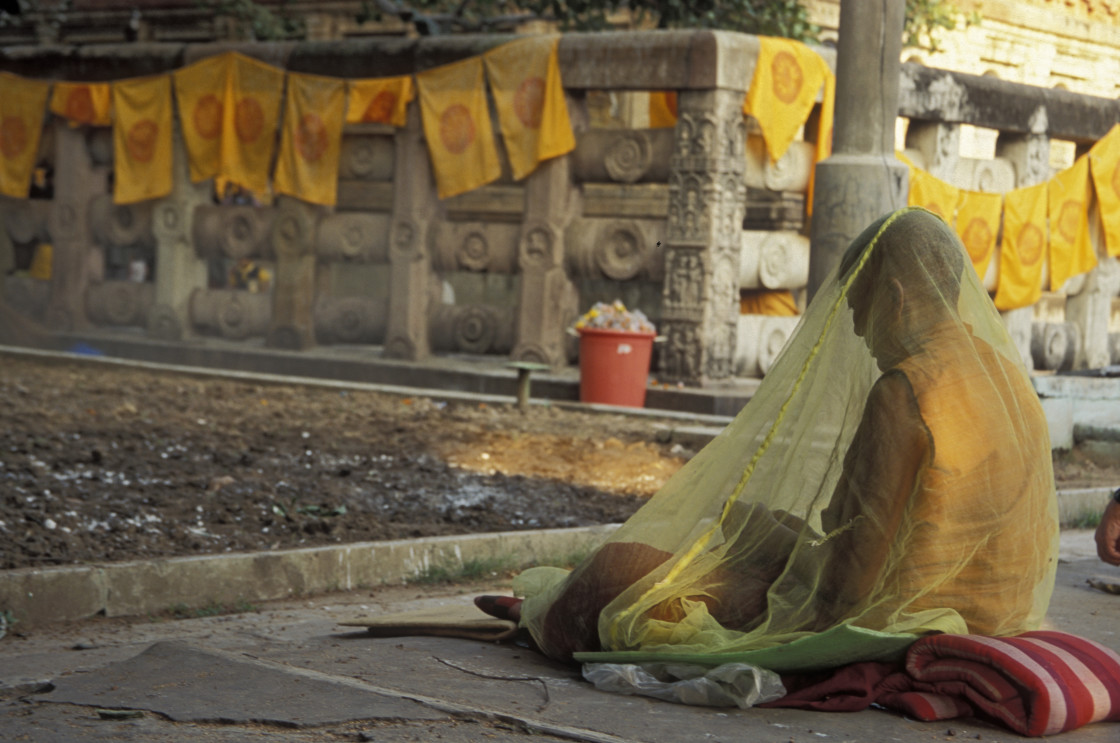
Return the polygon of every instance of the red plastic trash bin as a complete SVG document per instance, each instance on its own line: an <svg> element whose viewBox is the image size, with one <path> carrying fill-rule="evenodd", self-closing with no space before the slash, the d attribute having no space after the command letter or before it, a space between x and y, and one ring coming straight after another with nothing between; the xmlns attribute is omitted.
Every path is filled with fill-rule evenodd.
<svg viewBox="0 0 1120 743"><path fill-rule="evenodd" d="M646 333L585 327L579 329L580 402L599 403L635 407L644 407L652 348L655 337L653 332Z"/></svg>

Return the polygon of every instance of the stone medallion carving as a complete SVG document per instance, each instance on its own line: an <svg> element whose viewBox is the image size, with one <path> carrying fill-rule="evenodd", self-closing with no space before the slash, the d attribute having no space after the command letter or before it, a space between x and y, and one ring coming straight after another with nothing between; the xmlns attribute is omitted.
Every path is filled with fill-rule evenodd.
<svg viewBox="0 0 1120 743"><path fill-rule="evenodd" d="M456 253L458 265L468 270L475 271L485 271L490 263L490 249L485 235L480 231L471 231L465 236Z"/></svg>
<svg viewBox="0 0 1120 743"><path fill-rule="evenodd" d="M522 270L548 268L555 266L554 248L555 244L555 231L549 226L542 224L538 224L527 231L521 242L520 249L520 262Z"/></svg>
<svg viewBox="0 0 1120 743"><path fill-rule="evenodd" d="M222 243L224 256L234 259L253 256L261 237L258 227L259 223L254 214L247 210L240 210L222 216Z"/></svg>
<svg viewBox="0 0 1120 743"><path fill-rule="evenodd" d="M295 207L280 210L273 225L271 240L274 253L278 258L294 258L310 253L313 244L315 228L314 219L303 208Z"/></svg>
<svg viewBox="0 0 1120 743"><path fill-rule="evenodd" d="M408 220L399 220L394 225L390 234L391 259L402 260L419 260L423 258L422 252L417 249L418 244L417 235L418 231L416 225Z"/></svg>
<svg viewBox="0 0 1120 743"><path fill-rule="evenodd" d="M483 354L490 350L497 335L497 323L498 319L495 312L486 307L474 306L467 306L459 309L455 322L454 331L455 343L459 350L465 353Z"/></svg>
<svg viewBox="0 0 1120 743"><path fill-rule="evenodd" d="M615 221L600 229L594 247L594 259L599 270L610 279L623 281L635 278L644 266L649 248L641 228L634 222Z"/></svg>
<svg viewBox="0 0 1120 743"><path fill-rule="evenodd" d="M633 130L621 136L611 144L604 157L604 165L610 177L615 181L625 183L634 183L641 179L650 168L652 147L647 134Z"/></svg>

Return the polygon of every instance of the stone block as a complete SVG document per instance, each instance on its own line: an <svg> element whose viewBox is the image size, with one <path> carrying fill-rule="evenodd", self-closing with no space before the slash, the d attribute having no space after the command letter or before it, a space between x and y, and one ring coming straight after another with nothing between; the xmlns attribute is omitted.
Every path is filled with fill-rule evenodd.
<svg viewBox="0 0 1120 743"><path fill-rule="evenodd" d="M774 232L742 231L742 255L740 265L739 288L795 289L804 287L808 281L810 248L809 238L792 231Z"/></svg>
<svg viewBox="0 0 1120 743"><path fill-rule="evenodd" d="M31 631L40 623L86 619L105 611L107 592L103 572L98 567L77 567L38 569L23 569L0 571L0 611L10 611L22 631Z"/></svg>
<svg viewBox="0 0 1120 743"><path fill-rule="evenodd" d="M617 281L643 280L660 281L664 275L664 253L661 238L666 230L664 220L600 219L583 218L574 220L565 236L565 257L569 274L575 278L605 278Z"/></svg>
<svg viewBox="0 0 1120 743"><path fill-rule="evenodd" d="M637 130L593 129L581 134L575 150L571 153L573 177L577 182L618 183L664 183L668 182L669 162L673 147L673 129L647 129Z"/></svg>
<svg viewBox="0 0 1120 743"><path fill-rule="evenodd" d="M438 221L431 224L428 231L428 248L434 270L444 272L465 271L511 274L517 271L517 256L520 226L512 223L498 223L477 221L465 222L450 222Z"/></svg>

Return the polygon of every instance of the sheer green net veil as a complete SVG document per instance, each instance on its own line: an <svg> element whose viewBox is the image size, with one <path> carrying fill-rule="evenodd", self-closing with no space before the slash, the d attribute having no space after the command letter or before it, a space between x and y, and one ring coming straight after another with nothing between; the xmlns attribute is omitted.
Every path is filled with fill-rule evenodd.
<svg viewBox="0 0 1120 743"><path fill-rule="evenodd" d="M1057 523L1049 438L1042 410L1014 346L954 232L937 217L921 209L902 209L877 220L854 241L837 269L817 293L800 324L757 392L736 418L592 555L568 575L548 568L525 571L514 584L525 598L521 619L545 653L561 658L596 650L713 657L780 646L842 626L913 635L934 631L1009 635L1037 627L1049 601L1056 563Z"/></svg>

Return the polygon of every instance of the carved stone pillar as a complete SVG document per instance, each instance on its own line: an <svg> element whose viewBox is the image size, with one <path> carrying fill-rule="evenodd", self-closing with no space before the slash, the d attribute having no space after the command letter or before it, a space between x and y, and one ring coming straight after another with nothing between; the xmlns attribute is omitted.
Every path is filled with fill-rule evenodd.
<svg viewBox="0 0 1120 743"><path fill-rule="evenodd" d="M89 206L92 199L106 185L96 177L83 130L69 127L65 122L57 121L55 125L56 162L54 199L47 217L47 226L53 248L53 259L50 294L46 312L46 323L49 329L67 331L82 328L88 324L85 312L84 301L90 280L91 268L87 253L93 243L90 227Z"/></svg>
<svg viewBox="0 0 1120 743"><path fill-rule="evenodd" d="M1112 299L1120 290L1120 263L1114 258L1101 256L1099 265L1088 274L1081 291L1066 298L1066 320L1076 327L1081 339L1073 365L1076 369L1099 368L1113 363L1108 330Z"/></svg>
<svg viewBox="0 0 1120 743"><path fill-rule="evenodd" d="M428 153L422 135L419 106L415 102L409 105L407 125L396 133L396 155L394 162L393 220L389 238L390 292L388 327L384 350L385 357L411 360L423 360L429 356L431 349L428 332L429 289L432 273L425 234L438 209Z"/></svg>
<svg viewBox="0 0 1120 743"><path fill-rule="evenodd" d="M271 325L266 338L266 346L291 350L301 350L315 344L313 315L316 284L316 257L314 251L319 208L290 197L278 197L276 216L272 226L271 243L276 262L275 286L273 290L273 308Z"/></svg>
<svg viewBox="0 0 1120 743"><path fill-rule="evenodd" d="M171 341L180 340L190 330L189 312L190 298L193 291L207 287L207 262L198 256L192 241L192 221L196 206L210 202L210 183L193 184L190 179L185 147L176 127L173 137L173 187L170 195L156 202L153 209L151 229L155 239L155 305L148 316L147 333L150 337Z"/></svg>
<svg viewBox="0 0 1120 743"><path fill-rule="evenodd" d="M514 360L540 363L558 366L567 363L565 329L578 315L578 292L568 275L565 266L565 233L578 209L578 192L572 185L570 174L570 157L560 157L542 163L526 180L526 208L518 252L521 279L518 303L517 340L511 355Z"/></svg>
<svg viewBox="0 0 1120 743"><path fill-rule="evenodd" d="M960 159L960 124L912 120L906 134L906 146L920 151L925 161L925 170L936 177L949 182L954 181Z"/></svg>
<svg viewBox="0 0 1120 743"><path fill-rule="evenodd" d="M1046 123L1045 110L1041 109L1041 121L1037 115L1031 119L1032 133L1024 135L1001 134L997 140L996 155L1009 161L1016 171L1016 187L1030 186L1049 180L1049 139L1045 132ZM1002 319L1028 370L1034 370L1034 362L1031 350L1033 307L1001 312Z"/></svg>
<svg viewBox="0 0 1120 743"><path fill-rule="evenodd" d="M666 240L661 333L668 338L662 351L660 378L697 385L708 379L723 379L733 374L733 358L736 346L741 248L746 186L744 181L746 129L741 112L742 92L729 90L681 91L678 100L679 117L675 132L676 144L670 167L670 194Z"/></svg>

